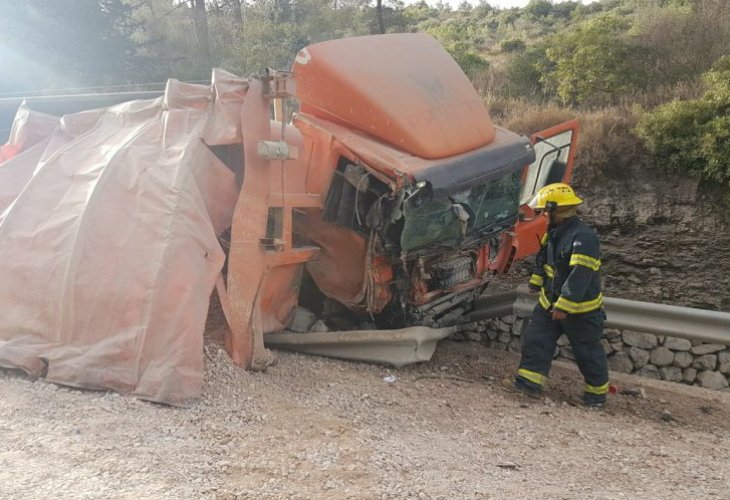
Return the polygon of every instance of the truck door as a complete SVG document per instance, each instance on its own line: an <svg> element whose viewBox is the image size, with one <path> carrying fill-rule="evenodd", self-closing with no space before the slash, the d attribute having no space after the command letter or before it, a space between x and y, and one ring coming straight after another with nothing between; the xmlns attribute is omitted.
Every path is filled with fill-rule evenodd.
<svg viewBox="0 0 730 500"><path fill-rule="evenodd" d="M499 255L491 268L498 272L506 272L515 260L522 259L536 252L540 246L540 240L546 231L547 219L542 216L537 216L528 204L542 187L555 182L571 183L573 166L579 127L577 120L571 120L532 135L531 140L535 150L536 158L534 162L526 167L523 173L523 187L520 199L519 219L515 226L514 233L511 237L511 244L503 244Z"/></svg>

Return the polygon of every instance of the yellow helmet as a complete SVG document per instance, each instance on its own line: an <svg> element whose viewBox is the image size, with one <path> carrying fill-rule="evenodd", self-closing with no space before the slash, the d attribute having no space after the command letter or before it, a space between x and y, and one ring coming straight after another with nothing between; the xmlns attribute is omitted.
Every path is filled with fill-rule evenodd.
<svg viewBox="0 0 730 500"><path fill-rule="evenodd" d="M582 204L583 200L577 196L571 186L563 183L552 183L540 189L530 205L533 209L544 210L550 203L555 207L573 206Z"/></svg>

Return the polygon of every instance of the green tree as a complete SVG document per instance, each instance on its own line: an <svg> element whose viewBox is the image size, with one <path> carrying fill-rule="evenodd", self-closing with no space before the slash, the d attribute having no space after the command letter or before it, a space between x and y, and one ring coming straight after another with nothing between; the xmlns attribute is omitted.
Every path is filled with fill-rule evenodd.
<svg viewBox="0 0 730 500"><path fill-rule="evenodd" d="M119 0L68 0L62 1L26 0L22 2L7 0L0 0L0 47L3 63L3 78L0 84L5 91L57 88L92 85L118 84L135 81L143 74L138 56L139 44L132 39L137 27L132 17L133 8Z"/></svg>
<svg viewBox="0 0 730 500"><path fill-rule="evenodd" d="M651 112L644 114L640 120L636 131L662 164L675 171L688 172L702 179L717 182L730 188L730 56L725 56L718 61L712 70L702 76L707 91L698 99L683 101L676 100L658 107Z"/></svg>
<svg viewBox="0 0 730 500"><path fill-rule="evenodd" d="M604 100L615 99L619 94L645 86L647 78L644 61L647 53L631 39L627 32L629 27L628 20L609 13L599 15L577 25L565 32L554 35L547 41L546 57L550 64L543 69L543 83L552 86L564 103L573 105L591 100Z"/></svg>
<svg viewBox="0 0 730 500"><path fill-rule="evenodd" d="M572 15L575 11L581 4L575 1L563 1L565 2L556 3L552 6L552 10L551 14L555 17L567 20L571 18Z"/></svg>
<svg viewBox="0 0 730 500"><path fill-rule="evenodd" d="M473 39L473 27L468 23L452 18L449 22L436 24L426 29L428 32L437 39L456 61L465 73L472 78L489 67L488 62L484 59L474 50Z"/></svg>
<svg viewBox="0 0 730 500"><path fill-rule="evenodd" d="M524 13L528 16L535 18L539 18L546 17L551 14L553 8L553 4L547 0L531 0L528 4L524 9Z"/></svg>
<svg viewBox="0 0 730 500"><path fill-rule="evenodd" d="M209 42L213 47L208 57L202 56L195 31L195 18L188 2L173 4L168 0L145 0L139 3L133 14L137 27L134 38L140 45L139 55L146 61L145 81L163 81L169 77L174 77L183 80L207 80L210 76L210 68L220 63L223 56L218 49L221 43L229 46L237 43L237 37L228 19L236 19L234 12L229 16L223 16L215 10L210 16ZM219 21L223 18L227 19L223 24Z"/></svg>
<svg viewBox="0 0 730 500"><path fill-rule="evenodd" d="M541 69L548 67L549 63L546 57L545 48L541 45L536 45L513 57L509 60L506 66L506 71L508 83L505 89L506 94L512 96L525 98L531 100L542 100L544 96L544 90L542 82L542 74Z"/></svg>

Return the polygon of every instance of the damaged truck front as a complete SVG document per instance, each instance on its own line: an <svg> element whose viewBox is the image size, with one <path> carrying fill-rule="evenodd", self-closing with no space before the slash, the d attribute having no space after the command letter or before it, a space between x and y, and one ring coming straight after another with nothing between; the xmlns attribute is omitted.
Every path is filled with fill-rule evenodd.
<svg viewBox="0 0 730 500"><path fill-rule="evenodd" d="M263 333L279 332L290 324L297 304L314 312L332 330L396 329L410 326L445 327L467 320L475 298L484 293L491 275L509 270L512 262L536 251L545 228L544 218L535 217L526 204L538 189L548 183L570 180L578 123L567 122L528 138L494 126L477 92L455 62L433 38L419 33L343 39L311 45L298 53L292 70L299 110L288 125L272 124L273 134L298 153L283 160L271 179L271 191L287 192L289 201L270 206L267 217L269 252L317 249L306 256L304 265L289 263L276 273L277 290L264 285L261 306ZM238 301L229 291L229 304ZM271 243L281 241L282 249Z"/></svg>
<svg viewBox="0 0 730 500"><path fill-rule="evenodd" d="M172 404L186 404L201 392L205 317L214 281L230 330L225 332L225 345L234 362L252 369L268 363L267 345L321 354L402 364L429 358L436 343L460 323L479 317L479 301L492 277L538 249L546 223L527 204L545 183L570 180L578 123L566 122L528 138L494 126L476 90L452 58L433 38L424 34L392 34L334 40L309 46L297 54L292 70L244 79L216 68L209 86L169 80L165 92L35 97L24 101L0 99L0 130L12 120L9 142L0 147L0 248L6 285L0 301L9 312L0 326L0 365L40 374L47 370L49 379L80 387L109 388ZM320 318L315 327L294 320L303 315Z"/></svg>

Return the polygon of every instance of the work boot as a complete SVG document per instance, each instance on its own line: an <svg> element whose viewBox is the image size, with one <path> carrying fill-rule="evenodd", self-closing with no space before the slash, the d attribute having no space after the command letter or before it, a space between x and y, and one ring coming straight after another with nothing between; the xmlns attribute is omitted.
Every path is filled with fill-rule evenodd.
<svg viewBox="0 0 730 500"><path fill-rule="evenodd" d="M601 393L601 395L589 393L584 393L582 397L582 405L588 408L593 408L600 409L605 408L606 402L606 395Z"/></svg>
<svg viewBox="0 0 730 500"><path fill-rule="evenodd" d="M532 398L540 398L542 395L542 390L529 384L518 378L516 378L512 380L507 379L503 381L503 386L511 392L515 392L526 395Z"/></svg>

